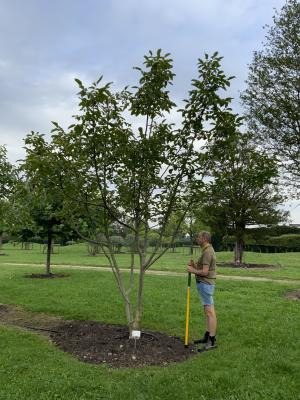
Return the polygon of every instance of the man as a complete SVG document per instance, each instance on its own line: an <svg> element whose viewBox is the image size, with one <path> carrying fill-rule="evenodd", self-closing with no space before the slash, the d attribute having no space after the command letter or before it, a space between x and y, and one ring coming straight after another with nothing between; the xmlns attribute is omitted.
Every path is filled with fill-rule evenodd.
<svg viewBox="0 0 300 400"><path fill-rule="evenodd" d="M196 240L202 249L202 253L196 265L192 259L188 265L188 272L195 274L197 289L203 305L206 319L206 331L203 338L194 341L195 344L203 343L205 346L197 351L200 352L216 348L216 334L217 320L214 305L214 301L213 296L215 287L216 273L216 258L214 250L211 244L211 236L209 232L202 231L198 234Z"/></svg>

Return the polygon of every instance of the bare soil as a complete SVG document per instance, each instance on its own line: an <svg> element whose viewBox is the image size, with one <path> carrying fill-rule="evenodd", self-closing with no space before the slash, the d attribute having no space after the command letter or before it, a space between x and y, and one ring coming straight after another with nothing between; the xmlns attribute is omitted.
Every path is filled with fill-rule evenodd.
<svg viewBox="0 0 300 400"><path fill-rule="evenodd" d="M59 333L51 333L50 337L55 344L63 350L70 353L83 362L95 363L96 364L105 363L112 367L118 368L123 367L140 367L152 365L160 366L164 366L170 363L184 361L196 353L195 345L191 345L186 349L183 342L179 338L166 335L159 332L142 332L141 338L137 340L129 339L129 334L127 326L104 324L92 321L72 321L63 326L55 327L54 330Z"/></svg>
<svg viewBox="0 0 300 400"><path fill-rule="evenodd" d="M280 268L280 265L278 263L277 265L265 264L246 263L243 263L239 265L235 265L234 263L230 262L221 262L216 264L219 267L228 267L237 268L254 269L252 268L259 269L275 269Z"/></svg>
<svg viewBox="0 0 300 400"><path fill-rule="evenodd" d="M38 313L27 311L17 306L6 304L0 304L0 324L14 327L23 328L27 330L39 332L49 336L51 330L61 322L64 322L57 317L53 316L43 313Z"/></svg>
<svg viewBox="0 0 300 400"><path fill-rule="evenodd" d="M285 296L286 298L292 300L300 300L300 289L295 289L297 290L289 291L285 294Z"/></svg>
<svg viewBox="0 0 300 400"><path fill-rule="evenodd" d="M0 324L21 328L45 335L49 338L50 342L54 344L60 349L71 354L82 362L97 364L105 364L113 368L155 366L165 366L171 363L184 361L197 354L196 346L191 344L186 349L183 342L180 338L167 335L160 332L143 331L140 340L129 339L129 334L127 326L106 324L94 321L64 321L56 317L41 313L35 313L26 311L19 307L11 305L0 304Z"/></svg>
<svg viewBox="0 0 300 400"><path fill-rule="evenodd" d="M53 273L47 274L38 274L32 273L34 274L25 275L25 278L38 279L46 279L63 278L68 277L71 275L56 273L58 274L51 274Z"/></svg>

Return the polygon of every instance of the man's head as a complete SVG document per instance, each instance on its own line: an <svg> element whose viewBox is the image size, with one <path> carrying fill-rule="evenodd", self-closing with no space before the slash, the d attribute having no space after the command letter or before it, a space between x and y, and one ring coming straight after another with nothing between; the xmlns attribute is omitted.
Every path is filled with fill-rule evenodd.
<svg viewBox="0 0 300 400"><path fill-rule="evenodd" d="M207 244L211 243L211 235L210 233L206 231L202 231L197 234L196 240L198 244L202 247L203 247Z"/></svg>

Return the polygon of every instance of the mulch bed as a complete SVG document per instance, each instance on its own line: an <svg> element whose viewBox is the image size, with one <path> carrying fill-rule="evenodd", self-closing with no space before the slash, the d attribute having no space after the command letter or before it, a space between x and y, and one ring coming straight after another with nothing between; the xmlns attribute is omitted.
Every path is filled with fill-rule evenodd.
<svg viewBox="0 0 300 400"><path fill-rule="evenodd" d="M216 266L221 267L242 268L251 269L251 268L270 269L280 268L280 265L261 264L247 263L243 263L239 265L236 265L231 262L221 262L216 264L218 265Z"/></svg>
<svg viewBox="0 0 300 400"><path fill-rule="evenodd" d="M55 274L49 273L51 274L38 274L32 273L34 274L25 275L25 278L38 279L46 279L63 278L68 277L71 275L57 273Z"/></svg>
<svg viewBox="0 0 300 400"><path fill-rule="evenodd" d="M300 300L300 289L295 289L297 290L290 291L285 294L285 296L287 299L294 300Z"/></svg>
<svg viewBox="0 0 300 400"><path fill-rule="evenodd" d="M171 363L184 361L197 354L197 347L191 343L186 349L183 340L178 337L169 336L160 332L143 331L140 340L129 339L129 332L127 326L106 324L93 321L64 321L57 317L48 315L44 313L31 312L14 305L0 304L0 324L22 328L43 335L49 338L51 342L61 350L69 353L81 361L87 363L106 365L113 368L119 368L128 367L132 368L148 366L166 366Z"/></svg>
<svg viewBox="0 0 300 400"><path fill-rule="evenodd" d="M98 322L88 321L73 321L53 328L53 332L50 335L51 340L62 350L71 354L83 362L98 364L103 363L113 368L132 367L155 366L165 366L173 362L180 362L186 360L197 353L196 347L193 344L186 348L180 338L170 336L157 332L142 332L141 338L138 340L129 339L128 327L124 326L104 324Z"/></svg>

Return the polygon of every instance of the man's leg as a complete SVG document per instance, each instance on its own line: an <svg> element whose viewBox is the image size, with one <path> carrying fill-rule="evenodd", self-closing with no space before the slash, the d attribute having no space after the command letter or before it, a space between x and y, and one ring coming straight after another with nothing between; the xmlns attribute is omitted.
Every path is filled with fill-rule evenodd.
<svg viewBox="0 0 300 400"><path fill-rule="evenodd" d="M206 332L209 332L209 320L208 316L206 312L206 308L204 308L208 306L203 306L203 311L205 316L206 322Z"/></svg>
<svg viewBox="0 0 300 400"><path fill-rule="evenodd" d="M214 305L205 305L204 308L204 310L206 318L206 330L211 334L209 335L213 337L216 335L217 321Z"/></svg>
<svg viewBox="0 0 300 400"><path fill-rule="evenodd" d="M209 305L204 305L204 310L207 321L207 329L209 333L208 338L204 347L200 349L198 349L198 352L201 352L216 348L217 347L216 342L216 337L215 339L217 324L217 320L215 311L214 306L213 304Z"/></svg>
<svg viewBox="0 0 300 400"><path fill-rule="evenodd" d="M204 305L203 308L206 321L206 331L201 339L195 340L194 343L197 344L203 343L204 344L208 343L209 339L213 336L212 341L215 342L216 327L217 323L216 316L213 303L213 298L214 286L207 285L201 283L197 283L197 289L201 300Z"/></svg>

